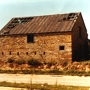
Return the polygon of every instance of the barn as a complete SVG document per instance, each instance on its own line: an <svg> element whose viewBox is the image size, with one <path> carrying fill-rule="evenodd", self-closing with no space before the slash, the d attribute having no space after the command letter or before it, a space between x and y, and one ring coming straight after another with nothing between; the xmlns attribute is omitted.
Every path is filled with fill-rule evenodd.
<svg viewBox="0 0 90 90"><path fill-rule="evenodd" d="M77 12L73 13L58 14L50 15L39 16L29 17L21 17L13 18L1 29L0 34L0 60L7 60L11 58L16 59L27 60L33 58L41 61L42 62L59 62L59 63L64 61L65 62L69 62L82 60L86 59L87 55L87 41L88 37L87 32L82 15L80 12Z"/></svg>

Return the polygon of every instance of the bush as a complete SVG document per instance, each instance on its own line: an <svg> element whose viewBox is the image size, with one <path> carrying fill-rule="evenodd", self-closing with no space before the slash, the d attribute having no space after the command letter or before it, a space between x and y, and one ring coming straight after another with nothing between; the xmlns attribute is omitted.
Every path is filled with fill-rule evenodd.
<svg viewBox="0 0 90 90"><path fill-rule="evenodd" d="M10 63L14 63L12 62L16 61L11 58L9 58L7 62Z"/></svg>
<svg viewBox="0 0 90 90"><path fill-rule="evenodd" d="M65 67L69 64L67 62L63 62L62 65L64 67Z"/></svg>
<svg viewBox="0 0 90 90"><path fill-rule="evenodd" d="M52 69L54 70L50 70L46 73L49 74L47 73L52 74L58 75L61 74L59 75L63 74L63 71L60 71L56 69Z"/></svg>
<svg viewBox="0 0 90 90"><path fill-rule="evenodd" d="M32 58L33 59L28 60L28 65L34 66L38 66L42 64L37 60Z"/></svg>
<svg viewBox="0 0 90 90"><path fill-rule="evenodd" d="M48 67L52 67L51 66L56 64L56 62L52 61L54 62L47 62Z"/></svg>
<svg viewBox="0 0 90 90"><path fill-rule="evenodd" d="M19 65L25 64L26 63L25 60L18 60L14 62L17 63Z"/></svg>

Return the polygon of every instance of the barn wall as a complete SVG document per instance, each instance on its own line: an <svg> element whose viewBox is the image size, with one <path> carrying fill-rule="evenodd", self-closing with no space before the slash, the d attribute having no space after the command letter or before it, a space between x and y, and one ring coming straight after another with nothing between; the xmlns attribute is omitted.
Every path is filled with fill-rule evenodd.
<svg viewBox="0 0 90 90"><path fill-rule="evenodd" d="M86 53L88 53L87 48L88 50L87 46L88 48L87 43L87 30L86 29L81 15L80 14L73 28L72 37L73 45L72 43L73 49L73 61L78 61L85 60L86 59L88 54ZM80 32L78 27L82 28L81 29L81 30Z"/></svg>
<svg viewBox="0 0 90 90"><path fill-rule="evenodd" d="M27 59L34 58L42 61L43 62L47 62L51 61L54 62L52 61L57 62L68 61L68 62L72 60L72 51L71 47L72 47L71 39L72 41L71 34L69 33L64 34L66 33L62 34L64 33L60 34L35 34L34 37L34 42L30 43L27 43L27 35L21 35L5 36L0 36L0 59L3 60L8 60L9 58L18 59ZM59 50L60 48L63 49L65 50Z"/></svg>

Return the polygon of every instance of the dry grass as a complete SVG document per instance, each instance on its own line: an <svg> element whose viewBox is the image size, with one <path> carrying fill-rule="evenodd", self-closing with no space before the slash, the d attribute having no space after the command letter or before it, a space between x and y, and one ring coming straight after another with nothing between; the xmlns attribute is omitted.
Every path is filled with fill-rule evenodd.
<svg viewBox="0 0 90 90"><path fill-rule="evenodd" d="M54 85L48 85L47 83L43 84L38 84L24 83L13 83L7 82L3 81L5 82L0 82L0 86L7 87L13 87L18 88L22 88L22 89L20 90L24 90L23 89L24 88L26 88L26 90L34 90L32 89L39 90L89 90L90 87L85 87L81 86L83 87L79 86L69 86L61 85L57 85L57 83ZM16 90L16 89L15 88L15 90Z"/></svg>

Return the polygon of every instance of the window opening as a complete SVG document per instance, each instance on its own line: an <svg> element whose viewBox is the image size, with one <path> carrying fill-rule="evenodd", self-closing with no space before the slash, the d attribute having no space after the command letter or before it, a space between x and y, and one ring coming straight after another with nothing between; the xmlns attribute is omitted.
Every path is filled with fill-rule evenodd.
<svg viewBox="0 0 90 90"><path fill-rule="evenodd" d="M65 46L59 46L59 50L64 50L65 48Z"/></svg>
<svg viewBox="0 0 90 90"><path fill-rule="evenodd" d="M32 34L28 34L27 37L27 43L34 42L34 35Z"/></svg>

